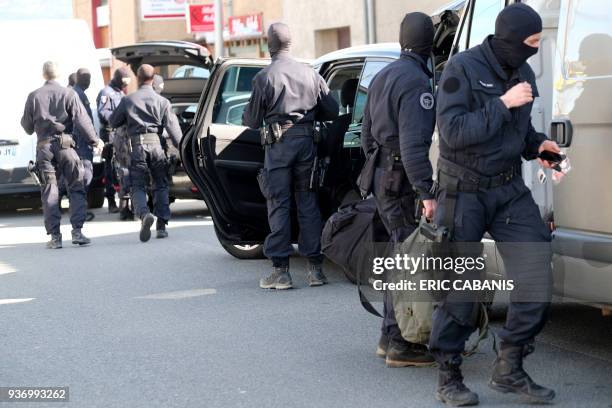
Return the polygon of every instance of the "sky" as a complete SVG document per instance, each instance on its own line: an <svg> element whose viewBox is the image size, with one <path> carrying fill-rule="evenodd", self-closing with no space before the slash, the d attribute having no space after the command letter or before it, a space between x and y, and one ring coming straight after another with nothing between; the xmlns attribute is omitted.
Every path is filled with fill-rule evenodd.
<svg viewBox="0 0 612 408"><path fill-rule="evenodd" d="M0 20L30 19L61 18L72 18L72 0L0 0Z"/></svg>

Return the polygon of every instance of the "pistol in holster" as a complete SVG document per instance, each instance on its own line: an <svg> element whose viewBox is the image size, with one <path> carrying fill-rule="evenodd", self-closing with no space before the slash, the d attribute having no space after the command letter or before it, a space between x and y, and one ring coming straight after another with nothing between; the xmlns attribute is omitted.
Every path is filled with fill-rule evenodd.
<svg viewBox="0 0 612 408"><path fill-rule="evenodd" d="M67 134L63 133L59 135L58 136L61 149L67 149L76 147L76 144L74 140L70 134Z"/></svg>
<svg viewBox="0 0 612 408"><path fill-rule="evenodd" d="M279 123L273 123L271 124L264 124L260 129L261 143L263 146L267 145L271 145L277 142L282 141L283 132Z"/></svg>
<svg viewBox="0 0 612 408"><path fill-rule="evenodd" d="M41 186L44 184L40 181L44 179L41 175L40 169L37 164L32 161L29 161L27 168L27 170L29 174L32 178L37 186Z"/></svg>

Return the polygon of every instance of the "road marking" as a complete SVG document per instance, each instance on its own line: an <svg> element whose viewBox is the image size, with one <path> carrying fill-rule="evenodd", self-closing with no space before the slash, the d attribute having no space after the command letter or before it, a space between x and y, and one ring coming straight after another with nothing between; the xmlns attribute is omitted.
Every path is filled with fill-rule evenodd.
<svg viewBox="0 0 612 408"><path fill-rule="evenodd" d="M15 273L17 270L8 264L0 261L0 275Z"/></svg>
<svg viewBox="0 0 612 408"><path fill-rule="evenodd" d="M12 304L28 302L33 300L36 298L22 298L18 299L0 299L0 305L8 304Z"/></svg>
<svg viewBox="0 0 612 408"><path fill-rule="evenodd" d="M182 299L195 297L216 294L218 290L210 288L203 289L198 289L178 291L160 293L141 296L135 297L135 299L148 299L163 300Z"/></svg>

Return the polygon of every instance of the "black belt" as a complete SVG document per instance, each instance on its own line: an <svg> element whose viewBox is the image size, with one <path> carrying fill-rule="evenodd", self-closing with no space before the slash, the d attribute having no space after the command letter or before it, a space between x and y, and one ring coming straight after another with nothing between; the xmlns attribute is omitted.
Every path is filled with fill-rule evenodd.
<svg viewBox="0 0 612 408"><path fill-rule="evenodd" d="M132 144L132 145L153 144L161 144L160 136L156 133L144 133L146 134L142 134L130 136L130 140Z"/></svg>
<svg viewBox="0 0 612 408"><path fill-rule="evenodd" d="M506 170L494 176L485 176L440 157L438 161L438 167L439 173L438 178L438 184L443 187L448 184L453 184L457 183L457 191L468 192L477 192L478 190L495 188L509 183L517 176L521 174L521 165L517 164Z"/></svg>
<svg viewBox="0 0 612 408"><path fill-rule="evenodd" d="M50 136L45 136L41 138L37 141L37 146L43 145L47 143L58 142L62 141L62 136L68 137L72 138L72 135L67 133L57 133L59 134L48 135Z"/></svg>

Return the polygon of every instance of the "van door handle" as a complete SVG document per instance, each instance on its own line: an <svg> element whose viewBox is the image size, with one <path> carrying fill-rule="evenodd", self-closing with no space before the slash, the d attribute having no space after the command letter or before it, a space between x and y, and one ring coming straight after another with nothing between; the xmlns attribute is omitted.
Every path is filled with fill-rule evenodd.
<svg viewBox="0 0 612 408"><path fill-rule="evenodd" d="M551 138L554 141L561 147L568 147L571 145L573 134L573 127L571 121L568 119L556 119L551 122L551 128L550 132Z"/></svg>

